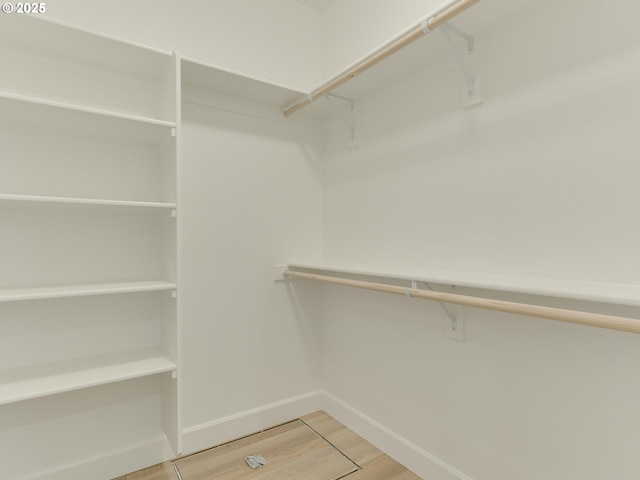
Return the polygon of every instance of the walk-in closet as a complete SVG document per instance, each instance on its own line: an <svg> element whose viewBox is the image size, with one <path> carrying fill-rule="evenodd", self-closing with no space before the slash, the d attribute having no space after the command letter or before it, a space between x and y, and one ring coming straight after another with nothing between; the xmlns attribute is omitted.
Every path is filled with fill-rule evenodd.
<svg viewBox="0 0 640 480"><path fill-rule="evenodd" d="M277 478L411 480L629 480L640 478L640 376L640 187L640 39L637 26L640 4L631 0L108 0L53 0L34 3L4 2L0 16L0 478L4 480L175 480Z"/></svg>

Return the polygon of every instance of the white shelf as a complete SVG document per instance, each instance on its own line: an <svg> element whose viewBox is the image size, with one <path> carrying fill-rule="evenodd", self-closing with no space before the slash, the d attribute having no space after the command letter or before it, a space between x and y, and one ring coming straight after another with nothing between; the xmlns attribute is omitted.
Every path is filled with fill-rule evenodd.
<svg viewBox="0 0 640 480"><path fill-rule="evenodd" d="M0 372L0 405L12 403L106 384L163 373L176 371L176 364L164 354L158 350L153 349L119 353L88 358L70 360L48 364L11 369Z"/></svg>
<svg viewBox="0 0 640 480"><path fill-rule="evenodd" d="M98 199L64 197L42 196L7 194L0 194L0 202L25 203L69 204L70 205L103 206L125 207L136 208L163 209L174 209L178 206L174 203L148 202Z"/></svg>
<svg viewBox="0 0 640 480"><path fill-rule="evenodd" d="M172 290L177 288L177 284L163 281L148 281L144 282L134 282L91 284L67 285L60 285L25 288L0 289L0 302L6 302L60 298L99 295L131 293Z"/></svg>
<svg viewBox="0 0 640 480"><path fill-rule="evenodd" d="M14 14L0 16L0 43L32 53L36 53L46 57L107 70L122 75L153 80L161 77L165 63L171 53L145 46L135 44L53 20L44 15L19 15Z"/></svg>
<svg viewBox="0 0 640 480"><path fill-rule="evenodd" d="M304 93L285 86L276 85L269 82L247 76L211 65L204 64L196 60L183 58L181 62L181 75L183 84L208 90L214 90L220 93L281 108L290 104L297 100Z"/></svg>
<svg viewBox="0 0 640 480"><path fill-rule="evenodd" d="M290 268L327 272L331 273L369 276L382 278L412 280L444 285L450 285L514 293L518 293L597 302L623 305L640 306L640 285L597 282L546 278L523 277L467 272L428 270L367 265L343 264L287 263Z"/></svg>
<svg viewBox="0 0 640 480"><path fill-rule="evenodd" d="M0 101L2 99L28 103L59 109L67 110L118 119L126 120L167 127L175 128L177 123L151 118L118 112L97 108L80 105L30 96L0 91Z"/></svg>
<svg viewBox="0 0 640 480"><path fill-rule="evenodd" d="M114 116L110 114L95 114L96 110L80 108L60 108L58 102L47 102L37 98L0 92L0 126L6 130L20 129L25 131L48 132L67 134L71 133L75 136L104 139L120 142L124 141L144 145L160 145L172 136L170 131L174 124L165 125L168 122L145 121L125 116Z"/></svg>

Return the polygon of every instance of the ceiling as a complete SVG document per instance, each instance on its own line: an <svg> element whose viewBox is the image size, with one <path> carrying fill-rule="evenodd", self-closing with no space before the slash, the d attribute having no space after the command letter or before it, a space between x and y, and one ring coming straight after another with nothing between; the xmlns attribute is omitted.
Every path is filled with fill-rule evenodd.
<svg viewBox="0 0 640 480"><path fill-rule="evenodd" d="M300 3L314 9L315 10L322 13L326 8L333 0L297 0L299 4Z"/></svg>

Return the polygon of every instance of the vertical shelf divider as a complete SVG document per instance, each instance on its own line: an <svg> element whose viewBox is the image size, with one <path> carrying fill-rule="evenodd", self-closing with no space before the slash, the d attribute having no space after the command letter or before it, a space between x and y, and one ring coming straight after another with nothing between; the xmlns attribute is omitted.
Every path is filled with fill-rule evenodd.
<svg viewBox="0 0 640 480"><path fill-rule="evenodd" d="M170 149L166 154L165 165L165 176L171 180L166 188L173 190L169 193L177 201L176 215L172 218L173 224L173 229L170 236L167 240L168 244L167 250L172 253L168 256L165 269L172 280L177 284L179 275L178 236L178 222L180 222L178 196L178 165L180 133L180 55L174 51L163 82L164 92L163 99L164 103L163 107L176 121L175 135L171 138ZM180 298L179 289L172 293L172 309L168 316L166 330L169 353L176 363L177 367L176 375L166 381L163 392L162 411L162 426L168 441L175 455L182 454L182 448L181 367L180 309L179 308Z"/></svg>

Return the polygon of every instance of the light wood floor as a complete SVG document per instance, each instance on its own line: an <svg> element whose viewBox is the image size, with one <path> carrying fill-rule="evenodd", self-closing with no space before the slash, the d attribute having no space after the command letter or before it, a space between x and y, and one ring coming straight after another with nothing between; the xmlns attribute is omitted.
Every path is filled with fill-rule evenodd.
<svg viewBox="0 0 640 480"><path fill-rule="evenodd" d="M240 440L147 468L113 480L179 480L174 467L175 462L184 480L210 479L212 474L211 466L215 461L220 473L215 476L222 479L262 478L325 480L421 480L414 474L324 412L319 411L265 432L249 436ZM253 471L244 465L244 470L230 461L232 457L242 465L244 455L264 452L271 448L266 466ZM291 468L287 468L288 456L300 456L299 452L310 453L319 468L301 473L297 465L291 464ZM230 450L237 450L236 455L230 456Z"/></svg>

